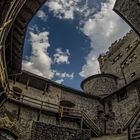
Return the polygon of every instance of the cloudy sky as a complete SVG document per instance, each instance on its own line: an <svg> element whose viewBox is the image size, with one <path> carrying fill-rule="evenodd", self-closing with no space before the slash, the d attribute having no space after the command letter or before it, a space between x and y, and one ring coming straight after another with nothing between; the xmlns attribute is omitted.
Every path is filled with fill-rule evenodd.
<svg viewBox="0 0 140 140"><path fill-rule="evenodd" d="M99 66L97 59L100 54L106 52L111 43L125 35L130 29L128 25L117 15L112 10L115 0L50 0L45 3L33 18L28 27L27 34L26 34L24 50L23 61L22 69L29 71L57 82L80 90L80 84L83 79L94 74L100 73Z"/></svg>

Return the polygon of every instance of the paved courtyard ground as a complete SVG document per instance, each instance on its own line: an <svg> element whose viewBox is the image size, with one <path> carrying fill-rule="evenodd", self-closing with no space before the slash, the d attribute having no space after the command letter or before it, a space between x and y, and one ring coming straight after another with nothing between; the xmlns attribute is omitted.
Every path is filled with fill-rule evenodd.
<svg viewBox="0 0 140 140"><path fill-rule="evenodd" d="M91 140L128 140L128 139L127 135L123 135L125 134L121 135L114 135L104 136L96 138L92 138Z"/></svg>

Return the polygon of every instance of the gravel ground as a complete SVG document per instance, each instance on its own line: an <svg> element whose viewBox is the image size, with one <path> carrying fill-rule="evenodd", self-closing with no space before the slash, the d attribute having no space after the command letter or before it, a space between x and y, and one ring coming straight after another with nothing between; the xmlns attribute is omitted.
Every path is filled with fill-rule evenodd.
<svg viewBox="0 0 140 140"><path fill-rule="evenodd" d="M127 135L123 135L125 134L121 135L112 135L104 136L96 138L92 138L91 140L128 140Z"/></svg>

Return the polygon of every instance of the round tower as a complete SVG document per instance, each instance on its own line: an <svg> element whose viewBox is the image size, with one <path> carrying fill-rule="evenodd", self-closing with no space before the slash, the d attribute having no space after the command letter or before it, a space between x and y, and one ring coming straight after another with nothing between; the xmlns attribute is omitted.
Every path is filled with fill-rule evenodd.
<svg viewBox="0 0 140 140"><path fill-rule="evenodd" d="M89 94L97 96L105 96L110 94L114 92L112 91L115 91L117 87L117 77L113 75L109 74L96 74L98 75L94 75L89 77L82 81L81 86L81 87L87 95L88 94Z"/></svg>

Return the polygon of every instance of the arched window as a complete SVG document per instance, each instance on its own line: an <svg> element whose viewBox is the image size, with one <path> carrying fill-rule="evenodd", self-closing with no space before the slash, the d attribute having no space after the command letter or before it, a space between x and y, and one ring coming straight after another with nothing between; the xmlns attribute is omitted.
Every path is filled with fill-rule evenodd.
<svg viewBox="0 0 140 140"><path fill-rule="evenodd" d="M62 100L61 102L60 100L60 106L72 108L76 105L70 101L66 100Z"/></svg>
<svg viewBox="0 0 140 140"><path fill-rule="evenodd" d="M65 114L74 113L72 108L76 105L70 101L66 100L62 100L61 102L60 100L60 107L64 108L63 109L63 113Z"/></svg>
<svg viewBox="0 0 140 140"><path fill-rule="evenodd" d="M17 136L8 130L6 129L0 129L0 140L17 140Z"/></svg>

